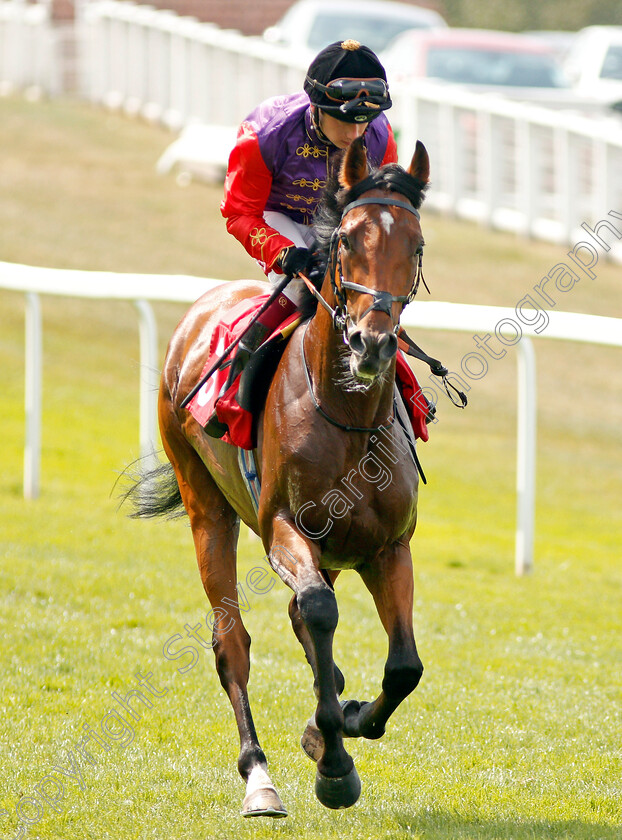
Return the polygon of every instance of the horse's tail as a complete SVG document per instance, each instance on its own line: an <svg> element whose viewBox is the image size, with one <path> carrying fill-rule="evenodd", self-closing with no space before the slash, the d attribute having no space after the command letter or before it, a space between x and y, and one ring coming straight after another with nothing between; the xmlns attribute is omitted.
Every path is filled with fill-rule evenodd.
<svg viewBox="0 0 622 840"><path fill-rule="evenodd" d="M133 509L129 516L133 518L154 518L160 516L165 516L170 519L176 518L186 515L174 469L169 462L157 463L153 466L142 465L138 462L134 462L122 474L128 481L120 496L121 504L129 502Z"/></svg>

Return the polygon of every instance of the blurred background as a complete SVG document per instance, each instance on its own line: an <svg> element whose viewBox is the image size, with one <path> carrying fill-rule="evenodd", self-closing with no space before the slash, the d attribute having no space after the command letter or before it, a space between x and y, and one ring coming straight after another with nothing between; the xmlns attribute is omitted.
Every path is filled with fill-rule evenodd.
<svg viewBox="0 0 622 840"><path fill-rule="evenodd" d="M420 5L379 0L297 0L260 0L252 3L241 0L159 0L149 5L111 0L48 0L36 3L2 0L0 7L0 92L25 91L29 98L71 96L159 124L181 136L158 164L161 173L181 169L181 178L221 179L238 124L261 99L300 89L309 60L325 44L349 34L374 48L385 62L395 105L390 116L404 159L418 137L433 151L437 162L435 186L428 203L436 208L498 228L558 242L575 242L583 222L593 223L607 209L622 206L622 26L622 3L610 2L450 2Z"/></svg>

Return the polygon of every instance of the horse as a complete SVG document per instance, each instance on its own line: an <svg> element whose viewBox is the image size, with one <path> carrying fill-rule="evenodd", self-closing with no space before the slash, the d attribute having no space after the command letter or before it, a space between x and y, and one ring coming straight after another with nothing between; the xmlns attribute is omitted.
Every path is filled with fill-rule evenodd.
<svg viewBox="0 0 622 840"><path fill-rule="evenodd" d="M423 670L413 631L413 569L409 545L417 522L418 469L395 398L395 373L400 313L417 291L424 243L419 212L429 181L429 157L419 141L407 170L393 163L372 171L362 141L356 140L345 151L334 183L328 185L317 215L316 232L325 270L313 290L317 299L314 313L298 326L280 358L257 424L257 444L254 454L262 485L257 512L241 475L235 447L208 435L182 404L201 375L214 326L231 307L246 298L266 292L265 282L229 281L204 294L189 310L170 339L161 377L157 412L167 464L136 481L146 489L135 515L162 514L182 506L189 517L201 579L214 614L213 641L216 670L233 709L240 739L238 770L246 784L242 815L284 817L287 811L269 775L267 761L256 732L248 696L250 638L238 607L236 551L240 519L261 537L271 567L293 593L289 606L290 623L311 667L317 704L302 738L303 748L316 763L315 794L326 808L348 808L358 800L362 786L354 762L344 746L344 737L380 738L393 711L418 686ZM333 638L339 617L334 582L342 570L357 570L372 596L389 644L380 692L374 701L341 700L346 679L333 660ZM378 481L379 465L384 467L384 480Z"/></svg>

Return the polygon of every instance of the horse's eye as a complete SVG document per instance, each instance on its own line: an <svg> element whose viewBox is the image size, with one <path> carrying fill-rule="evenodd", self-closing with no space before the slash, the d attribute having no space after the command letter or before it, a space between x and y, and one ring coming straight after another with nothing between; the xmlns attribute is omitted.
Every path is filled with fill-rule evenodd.
<svg viewBox="0 0 622 840"><path fill-rule="evenodd" d="M421 256L423 255L424 243L423 243L419 245L415 252L416 257L417 256Z"/></svg>
<svg viewBox="0 0 622 840"><path fill-rule="evenodd" d="M341 244L344 248L347 251L351 250L351 244L346 234L341 232L340 236L340 240Z"/></svg>

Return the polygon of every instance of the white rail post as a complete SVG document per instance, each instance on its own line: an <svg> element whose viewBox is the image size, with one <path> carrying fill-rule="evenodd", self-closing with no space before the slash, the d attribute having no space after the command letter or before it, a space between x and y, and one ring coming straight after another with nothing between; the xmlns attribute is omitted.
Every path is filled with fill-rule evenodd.
<svg viewBox="0 0 622 840"><path fill-rule="evenodd" d="M518 577L533 572L534 554L535 510L536 444L536 428L537 408L535 355L532 340L524 335L519 343L517 360L518 368L517 445L517 520L515 542L515 569Z"/></svg>
<svg viewBox="0 0 622 840"><path fill-rule="evenodd" d="M140 454L142 458L155 457L157 434L157 402L159 381L158 366L158 341L157 324L151 304L144 300L135 300L135 305L139 314L140 364Z"/></svg>
<svg viewBox="0 0 622 840"><path fill-rule="evenodd" d="M41 308L39 295L29 291L26 295L25 334L25 437L23 490L25 499L35 499L39 497L40 487L41 437L42 328Z"/></svg>

